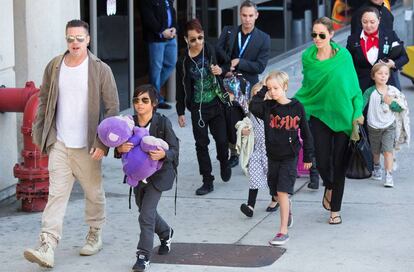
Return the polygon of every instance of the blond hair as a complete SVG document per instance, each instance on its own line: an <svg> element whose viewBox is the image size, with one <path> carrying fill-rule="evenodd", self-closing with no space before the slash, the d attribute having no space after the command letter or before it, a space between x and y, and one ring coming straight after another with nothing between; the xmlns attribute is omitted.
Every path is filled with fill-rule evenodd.
<svg viewBox="0 0 414 272"><path fill-rule="evenodd" d="M384 63L377 63L372 67L371 71L371 75L370 73L372 79L374 79L375 73L379 71L382 67L386 67L388 70L390 74L390 68Z"/></svg>
<svg viewBox="0 0 414 272"><path fill-rule="evenodd" d="M287 73L283 71L271 71L273 72L269 72L267 76L266 76L264 81L266 84L268 80L271 79L275 79L278 83L279 85L283 87L286 92L288 88L289 77Z"/></svg>

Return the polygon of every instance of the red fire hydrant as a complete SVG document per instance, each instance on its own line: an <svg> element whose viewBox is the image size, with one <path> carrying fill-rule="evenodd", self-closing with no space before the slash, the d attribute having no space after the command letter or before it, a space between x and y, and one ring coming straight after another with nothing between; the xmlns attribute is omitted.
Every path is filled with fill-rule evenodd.
<svg viewBox="0 0 414 272"><path fill-rule="evenodd" d="M23 124L21 130L23 137L24 147L22 152L23 162L14 166L14 176L20 180L16 187L16 198L22 200L22 211L31 212L43 211L47 203L49 182L48 163L48 159L47 155L42 154L37 146L32 143L32 125L35 119L38 103L38 97L39 89L36 88L33 82L27 82L25 88L4 88L0 89L0 112L24 112L23 119Z"/></svg>

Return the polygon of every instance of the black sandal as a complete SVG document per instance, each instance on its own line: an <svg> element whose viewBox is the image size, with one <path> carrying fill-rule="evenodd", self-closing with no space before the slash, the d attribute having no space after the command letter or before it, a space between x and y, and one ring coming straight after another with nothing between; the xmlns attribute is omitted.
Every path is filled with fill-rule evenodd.
<svg viewBox="0 0 414 272"><path fill-rule="evenodd" d="M328 190L325 186L325 189L322 201L322 206L328 211L332 210L331 209L330 202L326 196L327 190ZM327 204L324 203L326 202Z"/></svg>
<svg viewBox="0 0 414 272"><path fill-rule="evenodd" d="M343 223L342 222L342 220L340 215L332 217L329 218L329 224L334 225Z"/></svg>
<svg viewBox="0 0 414 272"><path fill-rule="evenodd" d="M273 207L270 206L270 205L266 208L266 212L272 212L277 211L279 207L279 203L277 198L275 199L273 195L271 201L272 203L271 204L275 203L277 204Z"/></svg>
<svg viewBox="0 0 414 272"><path fill-rule="evenodd" d="M243 203L240 208L241 212L247 216L248 217L252 217L254 212L247 204Z"/></svg>

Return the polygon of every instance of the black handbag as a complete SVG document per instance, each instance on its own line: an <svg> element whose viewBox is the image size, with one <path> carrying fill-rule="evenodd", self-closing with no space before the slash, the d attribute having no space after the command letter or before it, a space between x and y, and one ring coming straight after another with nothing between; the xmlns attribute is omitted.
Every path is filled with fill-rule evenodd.
<svg viewBox="0 0 414 272"><path fill-rule="evenodd" d="M359 132L360 140L356 141L350 140L348 148L347 160L347 164L345 176L351 179L365 179L371 177L373 169L373 157L367 135L363 127L360 124L359 128Z"/></svg>

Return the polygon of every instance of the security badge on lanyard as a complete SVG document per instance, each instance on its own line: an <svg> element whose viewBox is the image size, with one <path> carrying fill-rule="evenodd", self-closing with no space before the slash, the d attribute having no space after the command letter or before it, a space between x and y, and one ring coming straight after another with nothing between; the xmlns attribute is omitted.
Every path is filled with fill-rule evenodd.
<svg viewBox="0 0 414 272"><path fill-rule="evenodd" d="M389 47L388 41L388 37L385 37L385 43L383 49L383 54L386 55L389 53L390 45Z"/></svg>
<svg viewBox="0 0 414 272"><path fill-rule="evenodd" d="M241 31L239 31L238 34L238 39L239 53L239 57L240 59L243 54L248 44L251 37L251 32L248 36L245 41L243 45L242 44Z"/></svg>

